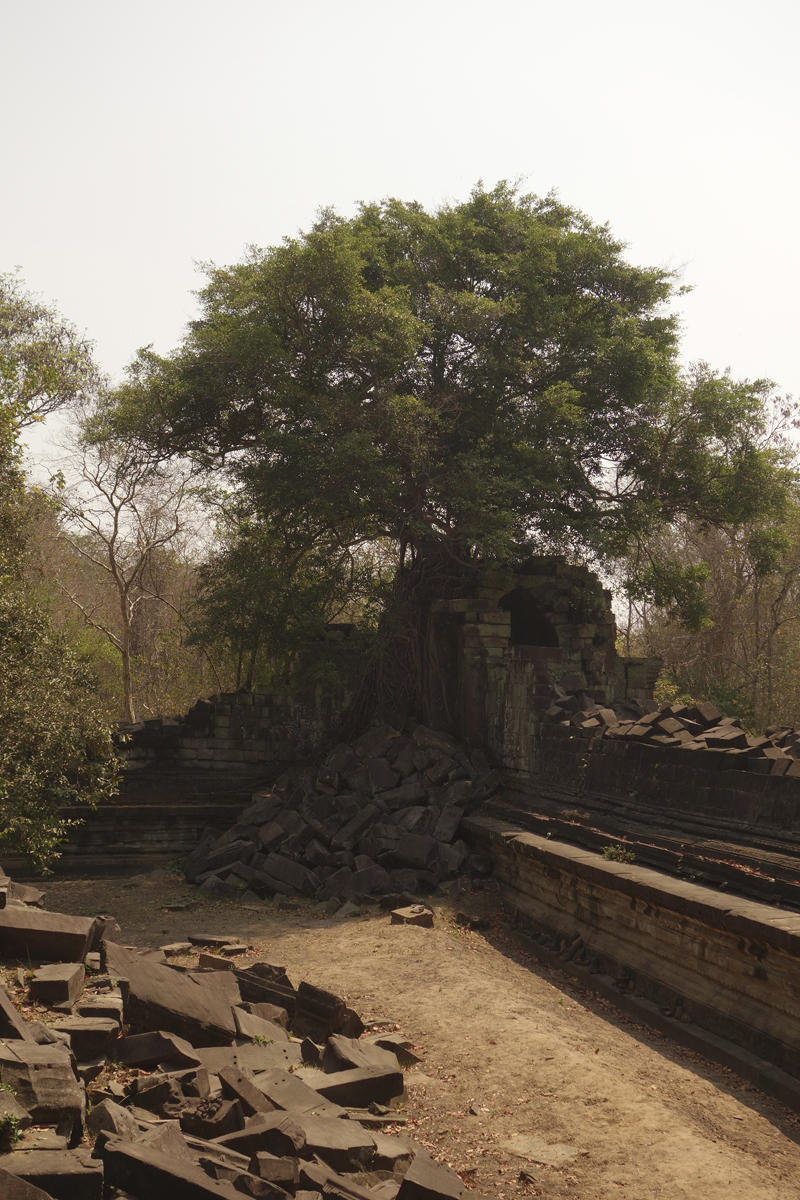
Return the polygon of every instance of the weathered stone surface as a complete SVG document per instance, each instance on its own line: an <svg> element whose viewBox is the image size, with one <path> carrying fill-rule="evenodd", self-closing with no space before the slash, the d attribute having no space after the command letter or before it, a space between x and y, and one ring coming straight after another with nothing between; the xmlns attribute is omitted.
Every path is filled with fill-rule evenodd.
<svg viewBox="0 0 800 1200"><path fill-rule="evenodd" d="M262 1178L293 1192L299 1178L299 1159L295 1157L281 1157L265 1152L259 1152L253 1156L250 1165L251 1172L258 1175Z"/></svg>
<svg viewBox="0 0 800 1200"><path fill-rule="evenodd" d="M397 1056L389 1050L382 1048L376 1044L340 1035L333 1035L327 1041L322 1056L323 1071L330 1074L357 1068L375 1068L397 1071L399 1064Z"/></svg>
<svg viewBox="0 0 800 1200"><path fill-rule="evenodd" d="M194 1047L229 1044L236 1032L229 1000L211 981L220 972L211 972L202 980L180 974L172 968L134 954L112 943L103 942L105 969L122 981L125 1023L140 1030L155 1029L173 1033L188 1040Z"/></svg>
<svg viewBox="0 0 800 1200"><path fill-rule="evenodd" d="M199 1166L149 1147L108 1137L99 1148L107 1186L111 1188L121 1188L147 1200L207 1200L222 1197L234 1200L238 1195L230 1184L212 1180Z"/></svg>
<svg viewBox="0 0 800 1200"><path fill-rule="evenodd" d="M252 1072L227 1065L218 1072L223 1095L227 1099L237 1099L246 1118L260 1112L270 1112L275 1111L275 1107L253 1081Z"/></svg>
<svg viewBox="0 0 800 1200"><path fill-rule="evenodd" d="M52 1196L42 1190L37 1186L22 1178L8 1172L0 1164L0 1195L5 1200L53 1200Z"/></svg>
<svg viewBox="0 0 800 1200"><path fill-rule="evenodd" d="M156 1030L139 1034L130 1035L120 1039L114 1044L114 1058L128 1066L143 1069L151 1068L162 1062L171 1062L178 1066L193 1067L201 1065L201 1060L189 1042L174 1034L161 1030Z"/></svg>
<svg viewBox="0 0 800 1200"><path fill-rule="evenodd" d="M391 914L391 923L414 925L426 928L433 928L433 913L423 905L412 905L399 909L393 910Z"/></svg>
<svg viewBox="0 0 800 1200"><path fill-rule="evenodd" d="M79 1062L87 1062L105 1053L119 1034L119 1022L105 1018L85 1017L78 1016L63 1019L55 1023L52 1027L56 1032L65 1033L69 1037L72 1050Z"/></svg>
<svg viewBox="0 0 800 1200"><path fill-rule="evenodd" d="M451 843L459 830L464 814L464 809L452 804L445 804L433 830L433 837L440 842Z"/></svg>
<svg viewBox="0 0 800 1200"><path fill-rule="evenodd" d="M138 1138L140 1132L137 1122L125 1108L111 1100L107 1099L98 1104L93 1106L87 1117L87 1127L94 1135L104 1130L115 1135L132 1141Z"/></svg>
<svg viewBox="0 0 800 1200"><path fill-rule="evenodd" d="M374 1171L391 1171L397 1174L405 1172L417 1154L421 1153L426 1158L429 1153L421 1146L410 1139L401 1136L384 1134L373 1130L372 1136L375 1144L375 1150L371 1164Z"/></svg>
<svg viewBox="0 0 800 1200"><path fill-rule="evenodd" d="M292 1024L293 1033L298 1037L311 1037L315 1042L323 1043L333 1033L340 1029L345 1013L346 1005L344 1000L332 993L315 987L304 980L298 987L296 1004Z"/></svg>
<svg viewBox="0 0 800 1200"><path fill-rule="evenodd" d="M11 1092L6 1090L0 1090L0 1127L4 1126L10 1119L17 1129L25 1129L33 1123L30 1115Z"/></svg>
<svg viewBox="0 0 800 1200"><path fill-rule="evenodd" d="M85 969L82 962L46 964L35 970L29 985L32 996L39 1002L46 1005L72 1004L83 991L85 976Z"/></svg>
<svg viewBox="0 0 800 1200"><path fill-rule="evenodd" d="M402 809L425 800L426 796L424 785L418 780L384 792L380 796L381 802L393 811Z"/></svg>
<svg viewBox="0 0 800 1200"><path fill-rule="evenodd" d="M121 995L101 994L88 997L77 1005L77 1012L80 1017L98 1017L110 1020L115 1020L118 1026L121 1024L123 1004Z"/></svg>
<svg viewBox="0 0 800 1200"><path fill-rule="evenodd" d="M400 1034L394 1033L379 1033L370 1036L365 1039L366 1044L371 1044L393 1053L396 1057L401 1066L410 1066L422 1061L411 1050L411 1042Z"/></svg>
<svg viewBox="0 0 800 1200"><path fill-rule="evenodd" d="M368 1107L370 1103L388 1104L391 1099L402 1094L404 1089L403 1073L397 1065L394 1069L372 1067L351 1069L324 1075L311 1085L322 1096L345 1107Z"/></svg>
<svg viewBox="0 0 800 1200"><path fill-rule="evenodd" d="M8 1174L28 1182L47 1196L60 1200L101 1200L103 1188L103 1169L100 1163L92 1159L87 1149L71 1150L34 1150L3 1156L2 1167ZM6 1192L1 1192L3 1200L7 1200Z"/></svg>
<svg viewBox="0 0 800 1200"><path fill-rule="evenodd" d="M288 1156L293 1157L303 1153L306 1145L305 1133L292 1114L281 1111L270 1113L259 1113L248 1119L244 1130L215 1139L215 1144L252 1156L261 1151L265 1151L280 1157Z"/></svg>
<svg viewBox="0 0 800 1200"><path fill-rule="evenodd" d="M322 900L347 897L351 893L354 873L349 866L343 866L327 878L319 894Z"/></svg>
<svg viewBox="0 0 800 1200"><path fill-rule="evenodd" d="M0 987L0 1038L7 1039L19 1039L32 1042L36 1040L22 1016L20 1015L4 989Z"/></svg>
<svg viewBox="0 0 800 1200"><path fill-rule="evenodd" d="M295 1075L280 1069L272 1069L255 1075L253 1081L255 1085L275 1108L297 1114L310 1114L337 1119L345 1116L344 1109L337 1104L325 1100L317 1089L310 1087Z"/></svg>
<svg viewBox="0 0 800 1200"><path fill-rule="evenodd" d="M245 1003L241 1007L264 1020L277 1025L284 1029L288 1029L288 1014L285 1008L272 1004L264 1002L258 1003Z"/></svg>
<svg viewBox="0 0 800 1200"><path fill-rule="evenodd" d="M234 1006L232 1010L237 1029L237 1033L240 1038L254 1039L258 1038L276 1041L288 1042L288 1036L284 1028L255 1014L246 1011L238 1006Z"/></svg>
<svg viewBox="0 0 800 1200"><path fill-rule="evenodd" d="M439 846L434 837L410 833L403 836L394 852L395 865L399 867L406 867L418 872L433 870L439 859Z"/></svg>
<svg viewBox="0 0 800 1200"><path fill-rule="evenodd" d="M380 810L373 804L367 804L354 815L331 839L331 848L351 851L376 823L380 815Z"/></svg>
<svg viewBox="0 0 800 1200"><path fill-rule="evenodd" d="M364 760L364 766L366 770L368 781L373 794L394 788L398 782L399 776L391 767L385 758L369 758Z"/></svg>
<svg viewBox="0 0 800 1200"><path fill-rule="evenodd" d="M304 1114L299 1114L294 1118L305 1134L306 1144L302 1156L308 1158L317 1156L336 1171L360 1171L371 1163L375 1145L372 1134L356 1121L334 1119Z"/></svg>
<svg viewBox="0 0 800 1200"><path fill-rule="evenodd" d="M464 1193L464 1186L458 1175L445 1165L437 1162L430 1158L417 1155L402 1180L398 1194L398 1200L460 1200Z"/></svg>
<svg viewBox="0 0 800 1200"><path fill-rule="evenodd" d="M415 729L412 735L414 742L418 748L436 750L451 757L455 756L461 748L460 743L451 734L419 725Z"/></svg>
<svg viewBox="0 0 800 1200"><path fill-rule="evenodd" d="M391 889L391 879L388 871L377 863L355 872L352 877L350 890L353 895L362 896L385 893Z"/></svg>
<svg viewBox="0 0 800 1200"><path fill-rule="evenodd" d="M77 1080L72 1066L73 1058L69 1050L60 1044L42 1046L18 1040L0 1042L0 1078L12 1091L21 1105L28 1111L36 1124L54 1125L67 1134L82 1123L85 1110L84 1090Z"/></svg>
<svg viewBox="0 0 800 1200"><path fill-rule="evenodd" d="M0 958L16 958L26 962L33 959L63 962L82 962L87 952L91 950L96 928L96 919L74 916L24 907L8 907L0 911Z"/></svg>
<svg viewBox="0 0 800 1200"><path fill-rule="evenodd" d="M209 1098L194 1108L184 1110L180 1115L180 1126L182 1130L194 1136L209 1140L244 1128L245 1122L243 1111L239 1099Z"/></svg>
<svg viewBox="0 0 800 1200"><path fill-rule="evenodd" d="M201 952L198 961L198 965L201 970L221 970L230 971L234 969L234 963L228 958L221 955L205 952Z"/></svg>

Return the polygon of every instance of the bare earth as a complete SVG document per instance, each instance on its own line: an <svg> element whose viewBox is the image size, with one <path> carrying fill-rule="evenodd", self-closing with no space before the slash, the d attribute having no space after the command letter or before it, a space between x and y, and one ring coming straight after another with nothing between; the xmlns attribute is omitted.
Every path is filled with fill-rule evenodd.
<svg viewBox="0 0 800 1200"><path fill-rule="evenodd" d="M112 912L121 923L125 943L158 946L197 931L240 935L259 956L285 964L295 985L302 978L346 996L365 1021L390 1019L411 1039L422 1062L407 1072L407 1098L402 1109L408 1132L461 1174L468 1187L499 1199L535 1195L600 1200L619 1194L632 1200L666 1197L696 1200L783 1200L800 1196L800 1119L730 1073L628 1021L613 1007L527 956L504 925L493 892L468 897L460 907L489 915L486 933L464 932L455 925L451 905L437 902L434 930L390 925L388 915L371 908L366 915L342 920L319 918L305 904L284 908L265 903L262 912L241 908L234 900L199 904L189 912L168 913L163 905L197 895L170 872L159 871L145 877L45 883L47 908L74 913ZM503 1146L516 1134L541 1139L526 1159ZM540 1165L544 1156L558 1165Z"/></svg>

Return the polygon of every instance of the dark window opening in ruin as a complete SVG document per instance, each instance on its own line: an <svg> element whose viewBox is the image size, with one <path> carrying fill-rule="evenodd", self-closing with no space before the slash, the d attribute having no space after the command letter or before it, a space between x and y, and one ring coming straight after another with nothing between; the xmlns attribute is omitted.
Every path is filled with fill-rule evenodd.
<svg viewBox="0 0 800 1200"><path fill-rule="evenodd" d="M499 608L509 612L511 617L510 644L540 647L559 647L558 635L555 628L545 614L543 608L533 597L528 589L517 587L499 600Z"/></svg>

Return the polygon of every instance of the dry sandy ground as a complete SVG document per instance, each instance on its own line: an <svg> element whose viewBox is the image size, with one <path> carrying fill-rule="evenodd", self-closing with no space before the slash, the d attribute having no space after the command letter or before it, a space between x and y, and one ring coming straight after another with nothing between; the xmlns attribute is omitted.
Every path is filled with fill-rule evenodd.
<svg viewBox="0 0 800 1200"><path fill-rule="evenodd" d="M285 965L294 984L303 979L345 995L365 1020L390 1019L412 1040L422 1063L408 1072L405 1114L409 1132L460 1173L470 1188L499 1199L535 1195L601 1200L618 1195L634 1200L662 1197L702 1200L781 1200L800 1196L800 1123L797 1117L728 1072L627 1021L617 1010L521 952L488 895L470 897L461 906L483 906L493 919L485 934L459 930L449 904L437 903L434 930L395 926L378 910L344 920L319 918L306 906L253 912L227 900L198 906L190 912L166 913L163 905L186 896L186 884L164 871L133 881L103 879L45 884L47 908L78 913L113 912L120 921L126 943L157 946L197 931L240 935L260 956ZM537 1165L503 1146L514 1135L527 1135L579 1151L558 1166Z"/></svg>

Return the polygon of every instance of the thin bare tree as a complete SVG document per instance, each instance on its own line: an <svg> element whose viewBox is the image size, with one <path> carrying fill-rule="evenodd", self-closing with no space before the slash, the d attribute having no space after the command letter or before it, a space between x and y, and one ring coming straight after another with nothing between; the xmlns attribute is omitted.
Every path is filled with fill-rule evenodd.
<svg viewBox="0 0 800 1200"><path fill-rule="evenodd" d="M112 438L96 442L87 436L88 423L85 418L73 436L67 459L52 477L53 494L59 510L59 537L80 557L99 571L115 597L118 619L112 619L102 596L79 595L66 579L60 581L63 592L91 627L101 632L120 655L125 721L136 721L132 671L132 633L137 609L149 599L169 603L156 589L157 572L151 570L158 554L190 537L193 508L192 470L190 464L173 460L155 461L139 454L135 448Z"/></svg>

